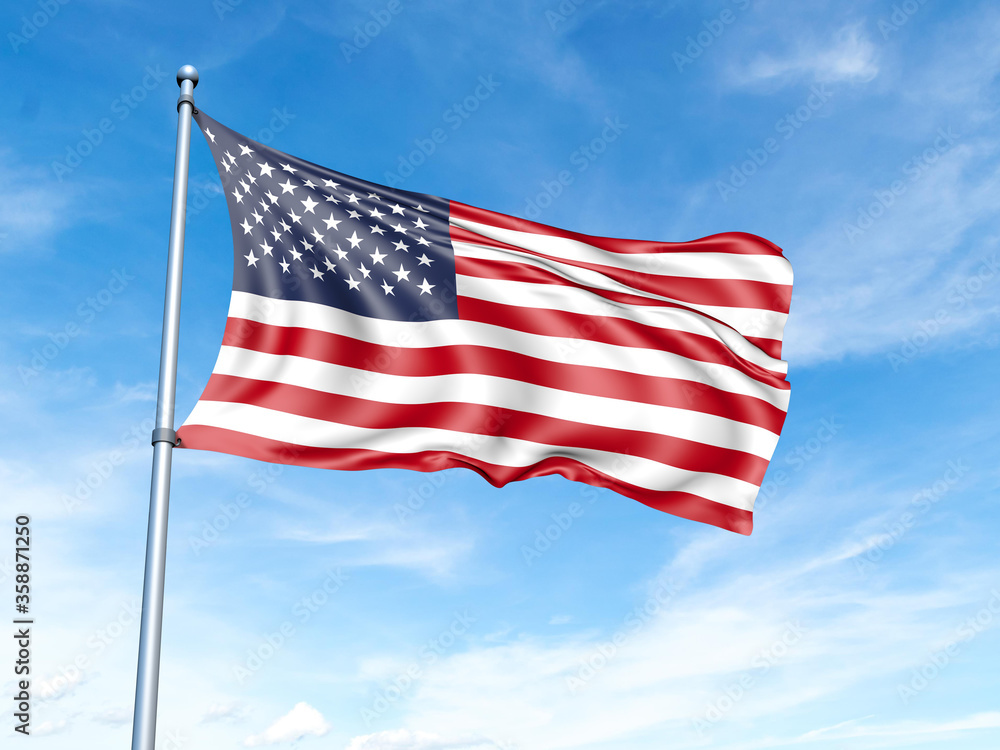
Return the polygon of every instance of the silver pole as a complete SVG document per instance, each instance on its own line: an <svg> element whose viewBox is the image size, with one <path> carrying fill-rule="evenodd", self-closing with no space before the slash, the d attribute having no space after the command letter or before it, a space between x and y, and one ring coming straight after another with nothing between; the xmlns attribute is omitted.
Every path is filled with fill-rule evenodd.
<svg viewBox="0 0 1000 750"><path fill-rule="evenodd" d="M132 741L132 750L154 750L158 689L172 448L176 445L176 434L173 428L179 336L180 308L191 125L194 107L193 90L200 78L194 66L184 65L177 73L180 96L178 102L178 122L167 270L155 428L152 433L153 455L149 512Z"/></svg>

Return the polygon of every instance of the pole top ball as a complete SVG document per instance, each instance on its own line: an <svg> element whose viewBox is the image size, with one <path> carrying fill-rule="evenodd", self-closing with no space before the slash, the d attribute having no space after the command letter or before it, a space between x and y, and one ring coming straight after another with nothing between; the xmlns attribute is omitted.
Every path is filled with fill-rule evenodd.
<svg viewBox="0 0 1000 750"><path fill-rule="evenodd" d="M184 65L177 71L177 82L180 86L183 80L188 80L192 81L192 86L197 86L199 79L199 74L196 68L191 65Z"/></svg>

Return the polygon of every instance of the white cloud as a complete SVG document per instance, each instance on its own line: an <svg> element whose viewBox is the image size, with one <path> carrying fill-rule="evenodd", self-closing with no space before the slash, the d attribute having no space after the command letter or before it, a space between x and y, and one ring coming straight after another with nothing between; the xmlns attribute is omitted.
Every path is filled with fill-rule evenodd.
<svg viewBox="0 0 1000 750"><path fill-rule="evenodd" d="M253 747L276 744L284 742L295 742L308 736L322 737L332 728L319 711L304 702L300 702L287 714L278 719L262 733L247 737L243 743L245 747Z"/></svg>
<svg viewBox="0 0 1000 750"><path fill-rule="evenodd" d="M865 34L860 23L841 27L826 46L821 43L798 41L794 49L785 55L760 54L751 61L747 67L735 73L736 82L743 84L766 82L780 84L806 79L827 83L846 82L869 82L879 74L876 47Z"/></svg>
<svg viewBox="0 0 1000 750"><path fill-rule="evenodd" d="M121 726L130 723L133 718L133 714L130 709L122 707L117 707L104 710L94 715L93 719L99 723L108 724L114 726Z"/></svg>
<svg viewBox="0 0 1000 750"><path fill-rule="evenodd" d="M572 622L573 618L571 615L553 615L549 620L549 625L564 625Z"/></svg>
<svg viewBox="0 0 1000 750"><path fill-rule="evenodd" d="M30 730L33 736L44 736L64 732L69 727L67 720L62 720L54 721L48 720L39 724Z"/></svg>
<svg viewBox="0 0 1000 750"><path fill-rule="evenodd" d="M56 232L66 224L66 211L72 191L63 186L55 186L45 171L39 168L21 168L11 167L11 152L3 149L0 153L0 252L38 252L39 246L53 237Z"/></svg>
<svg viewBox="0 0 1000 750"><path fill-rule="evenodd" d="M249 711L247 707L243 704L238 702L229 702L225 703L213 703L206 709L201 719L201 723L208 723L220 721L231 722L242 719L248 715Z"/></svg>
<svg viewBox="0 0 1000 750"><path fill-rule="evenodd" d="M480 739L447 739L435 734L419 731L400 729L380 732L353 738L345 750L487 750L500 747L492 741Z"/></svg>

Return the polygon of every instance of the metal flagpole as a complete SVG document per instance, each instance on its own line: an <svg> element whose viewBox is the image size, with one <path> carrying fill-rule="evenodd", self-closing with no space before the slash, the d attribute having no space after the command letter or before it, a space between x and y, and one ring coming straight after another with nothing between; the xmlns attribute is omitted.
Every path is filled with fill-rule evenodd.
<svg viewBox="0 0 1000 750"><path fill-rule="evenodd" d="M194 107L193 91L198 82L198 72L193 66L185 65L178 70L177 79L180 91L177 107L179 113L169 240L169 247L155 427L152 434L153 456L149 513L132 740L132 750L154 750L157 706L171 464L172 450L178 442L173 427L174 418L184 240L191 126Z"/></svg>

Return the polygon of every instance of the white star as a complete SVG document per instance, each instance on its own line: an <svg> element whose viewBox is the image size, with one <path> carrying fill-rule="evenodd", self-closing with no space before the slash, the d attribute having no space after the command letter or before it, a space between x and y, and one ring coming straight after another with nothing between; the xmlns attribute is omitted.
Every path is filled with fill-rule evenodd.
<svg viewBox="0 0 1000 750"><path fill-rule="evenodd" d="M397 282L405 280L408 281L408 276L410 272L404 268L402 263L398 271L392 272L397 278Z"/></svg>
<svg viewBox="0 0 1000 750"><path fill-rule="evenodd" d="M418 265L426 265L429 267L434 261L426 256L426 254L422 254L419 258L419 262Z"/></svg>
<svg viewBox="0 0 1000 750"><path fill-rule="evenodd" d="M350 275L348 279L344 281L349 285L349 289L354 290L358 290L361 282L353 279L353 275Z"/></svg>
<svg viewBox="0 0 1000 750"><path fill-rule="evenodd" d="M339 184L333 181L328 179L324 179L323 182L326 187L332 189L339 187Z"/></svg>
<svg viewBox="0 0 1000 750"><path fill-rule="evenodd" d="M291 256L292 254L293 260L297 261L301 259L301 254L293 248L290 249Z"/></svg>
<svg viewBox="0 0 1000 750"><path fill-rule="evenodd" d="M378 225L374 225L370 227L372 234L384 235L384 229Z"/></svg>
<svg viewBox="0 0 1000 750"><path fill-rule="evenodd" d="M257 177L250 172L249 171L246 173L246 177L250 182L250 183L255 185L256 183Z"/></svg>
<svg viewBox="0 0 1000 750"><path fill-rule="evenodd" d="M281 266L284 273L289 273L289 268L290 264L284 259L278 264Z"/></svg>
<svg viewBox="0 0 1000 750"><path fill-rule="evenodd" d="M381 200L380 196L374 193L369 193L367 197L370 199L377 200Z"/></svg>
<svg viewBox="0 0 1000 750"><path fill-rule="evenodd" d="M250 253L244 256L248 262L248 266L255 266L259 259L253 255L253 251L251 249Z"/></svg>
<svg viewBox="0 0 1000 750"><path fill-rule="evenodd" d="M245 232L245 234L250 234L252 230L251 224L250 226L248 222L245 217L244 220L242 224L241 225Z"/></svg>
<svg viewBox="0 0 1000 750"><path fill-rule="evenodd" d="M241 150L241 156L247 156L255 152L247 146L242 144L238 144Z"/></svg>
<svg viewBox="0 0 1000 750"><path fill-rule="evenodd" d="M278 196L273 195L269 190L266 194L266 196L270 201L273 205L274 204L278 201Z"/></svg>
<svg viewBox="0 0 1000 750"><path fill-rule="evenodd" d="M211 132L207 127L204 131L204 132L210 139L213 144L215 143L216 136L213 134Z"/></svg>
<svg viewBox="0 0 1000 750"><path fill-rule="evenodd" d="M387 284L387 283L384 279L381 287L387 296L391 295L394 296L393 287Z"/></svg>
<svg viewBox="0 0 1000 750"><path fill-rule="evenodd" d="M422 212L427 212L427 209L424 209L421 204L420 206L419 203L415 208L415 210Z"/></svg>
<svg viewBox="0 0 1000 750"><path fill-rule="evenodd" d="M417 237L417 241L419 245L420 244L424 246L430 246L431 243L421 236L422 237Z"/></svg>
<svg viewBox="0 0 1000 750"><path fill-rule="evenodd" d="M405 235L407 233L408 229L401 226L402 225L396 224L398 225L393 226L394 231L398 233L401 233Z"/></svg>
<svg viewBox="0 0 1000 750"><path fill-rule="evenodd" d="M270 211L270 207L265 199L261 199L260 204L260 205L262 209L265 213Z"/></svg>
<svg viewBox="0 0 1000 750"><path fill-rule="evenodd" d="M362 240L357 237L356 231L354 231L351 237L346 239L351 243L352 249L357 248L360 244Z"/></svg>
<svg viewBox="0 0 1000 750"><path fill-rule="evenodd" d="M430 294L430 290L436 285L429 284L425 278L422 284L418 285L418 287L421 291L421 295L424 294Z"/></svg>
<svg viewBox="0 0 1000 750"><path fill-rule="evenodd" d="M423 222L422 218L418 216L417 220L414 223L415 228L420 229L425 229L428 225Z"/></svg>
<svg viewBox="0 0 1000 750"><path fill-rule="evenodd" d="M273 176L271 174L274 168L266 162L262 163L257 163L260 168L260 175L262 176L266 174L269 177Z"/></svg>
<svg viewBox="0 0 1000 750"><path fill-rule="evenodd" d="M231 167L227 162L223 161L222 164L226 170L227 174L231 171Z"/></svg>
<svg viewBox="0 0 1000 750"><path fill-rule="evenodd" d="M272 255L273 247L266 242L266 239L260 246L264 253L264 255L268 256Z"/></svg>
<svg viewBox="0 0 1000 750"><path fill-rule="evenodd" d="M325 198L325 201L330 202L334 204L338 204L339 206L340 201L335 198L331 195L327 195Z"/></svg>
<svg viewBox="0 0 1000 750"><path fill-rule="evenodd" d="M324 257L324 263L327 269L336 273L336 266L331 262L329 258Z"/></svg>
<svg viewBox="0 0 1000 750"><path fill-rule="evenodd" d="M352 210L348 211L348 214L350 218L356 219L360 219L361 215L356 211L352 209Z"/></svg>
<svg viewBox="0 0 1000 750"><path fill-rule="evenodd" d="M281 164L281 167L283 170L293 174L298 170L286 164Z"/></svg>
<svg viewBox="0 0 1000 750"><path fill-rule="evenodd" d="M251 215L255 218L255 223L260 224L264 216L257 213L256 208Z"/></svg>
<svg viewBox="0 0 1000 750"><path fill-rule="evenodd" d="M312 179L306 179L304 183L305 186L311 189L315 188L317 186L310 180Z"/></svg>
<svg viewBox="0 0 1000 750"><path fill-rule="evenodd" d="M391 209L393 214L396 214L403 215L403 209L404 208L397 204L391 207Z"/></svg>
<svg viewBox="0 0 1000 750"><path fill-rule="evenodd" d="M225 157L229 159L233 166L235 166L236 165L235 158L231 155L228 149L225 153Z"/></svg>
<svg viewBox="0 0 1000 750"><path fill-rule="evenodd" d="M320 234L317 229L314 228L312 231L312 234L315 240L319 243L325 243L323 235Z"/></svg>
<svg viewBox="0 0 1000 750"><path fill-rule="evenodd" d="M408 252L407 248L409 247L401 241L394 243L395 249L399 251Z"/></svg>
<svg viewBox="0 0 1000 750"><path fill-rule="evenodd" d="M249 192L249 185L247 184L242 180L239 183L240 187L245 191L243 192Z"/></svg>
<svg viewBox="0 0 1000 750"><path fill-rule="evenodd" d="M272 225L272 229L271 232L273 236L276 241L280 240L281 234L281 232L278 232Z"/></svg>
<svg viewBox="0 0 1000 750"><path fill-rule="evenodd" d="M359 272L363 274L364 279L368 279L371 274L370 270L366 268L363 264L359 264Z"/></svg>
<svg viewBox="0 0 1000 750"><path fill-rule="evenodd" d="M357 204L360 202L355 194L352 193L347 196L348 200L348 202L353 204Z"/></svg>
<svg viewBox="0 0 1000 750"><path fill-rule="evenodd" d="M333 229L335 230L341 221L335 219L332 211L329 218L323 220L326 225L327 229Z"/></svg>
<svg viewBox="0 0 1000 750"><path fill-rule="evenodd" d="M290 179L286 179L286 183L278 185L283 189L283 194L290 193L294 194L294 190L297 189L297 186L293 186L290 181Z"/></svg>
<svg viewBox="0 0 1000 750"><path fill-rule="evenodd" d="M304 238L303 237L301 243L305 251L311 252L314 245Z"/></svg>
<svg viewBox="0 0 1000 750"><path fill-rule="evenodd" d="M235 187L233 194L235 197L238 203L241 203L244 196L240 194L239 187L237 187L236 189Z"/></svg>
<svg viewBox="0 0 1000 750"><path fill-rule="evenodd" d="M380 218L385 215L376 208L373 208L370 212L370 216L376 218Z"/></svg>
<svg viewBox="0 0 1000 750"><path fill-rule="evenodd" d="M385 255L380 253L379 249L376 248L375 252L371 254L372 259L374 264L383 264L383 258L388 257Z"/></svg>
<svg viewBox="0 0 1000 750"><path fill-rule="evenodd" d="M313 278L316 279L316 278L323 279L323 273L314 265L310 270L313 275Z"/></svg>
<svg viewBox="0 0 1000 750"><path fill-rule="evenodd" d="M314 207L319 204L309 196L306 200L302 201L305 211L309 213L314 213Z"/></svg>
<svg viewBox="0 0 1000 750"><path fill-rule="evenodd" d="M348 253L342 250L338 243L334 252L338 255L338 259L342 260L348 257Z"/></svg>
<svg viewBox="0 0 1000 750"><path fill-rule="evenodd" d="M297 215L294 211L289 211L289 218L295 223L301 223L301 216Z"/></svg>
<svg viewBox="0 0 1000 750"><path fill-rule="evenodd" d="M291 226L287 224L284 220L285 219L281 219L279 222L280 226L281 226L283 231L289 231L291 228Z"/></svg>

